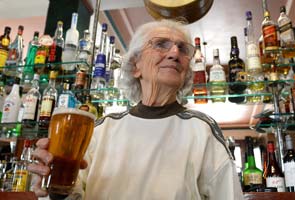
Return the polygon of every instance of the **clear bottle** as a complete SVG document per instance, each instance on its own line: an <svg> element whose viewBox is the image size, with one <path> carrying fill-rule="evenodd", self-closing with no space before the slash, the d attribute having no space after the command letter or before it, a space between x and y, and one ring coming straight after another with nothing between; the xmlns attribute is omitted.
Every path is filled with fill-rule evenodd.
<svg viewBox="0 0 295 200"><path fill-rule="evenodd" d="M192 68L193 74L193 83L194 85L193 90L193 94L195 97L194 102L197 104L206 104L208 101L208 99L203 97L206 96L207 96L207 91L206 82L207 84L206 77L206 68L205 59L201 51L201 46L200 39L199 37L195 37L195 47L196 51L194 57L194 63ZM197 97L202 97L200 98Z"/></svg>
<svg viewBox="0 0 295 200"><path fill-rule="evenodd" d="M243 180L244 192L251 191L262 186L262 180L263 174L261 170L256 167L255 159L254 154L253 146L254 146L252 137L247 136L245 139L247 146L247 163L248 167L243 170Z"/></svg>
<svg viewBox="0 0 295 200"><path fill-rule="evenodd" d="M12 66L10 67L5 69L4 72L6 76L15 77L13 76L19 75L22 71L22 67L18 68L15 66L19 65L23 65L23 59L22 61L23 54L22 56L23 52L24 45L23 34L24 26L20 25L19 24L18 31L18 32L13 42L11 44L10 42L9 48L8 57L6 61L6 66Z"/></svg>
<svg viewBox="0 0 295 200"><path fill-rule="evenodd" d="M262 98L260 94L264 89L264 83L261 81L264 81L264 75L263 73L259 55L259 49L256 42L252 20L252 15L251 11L247 11L246 13L247 29L247 38L248 40L246 46L246 71L248 75L248 79L251 83L249 85L249 92L254 96L248 96L247 99L248 102L259 102L263 99Z"/></svg>
<svg viewBox="0 0 295 200"><path fill-rule="evenodd" d="M238 79L238 75L244 73L245 71L245 64L243 60L239 57L239 50L238 46L237 37L236 36L232 36L231 39L231 48L230 59L228 64L229 68L229 82L235 84L230 85L229 88L229 94L243 94L246 88L246 84L240 83L242 84L239 84L237 83L242 81ZM230 102L236 103L240 103L244 102L245 98L246 97L242 96L240 97L230 97L228 98Z"/></svg>
<svg viewBox="0 0 295 200"><path fill-rule="evenodd" d="M79 40L79 33L77 29L78 14L77 13L73 13L72 16L71 27L66 32L65 43L65 47L62 54L62 61L65 62L71 62L75 61L77 55L77 51ZM75 69L76 65L74 64L63 64L62 68L66 71L71 71Z"/></svg>
<svg viewBox="0 0 295 200"><path fill-rule="evenodd" d="M33 38L29 43L29 45L26 58L25 61L25 65L23 71L23 79L24 91L28 91L31 86L31 79L32 81L34 74L34 70L35 58L39 45L40 47L39 38L39 32L35 30Z"/></svg>
<svg viewBox="0 0 295 200"><path fill-rule="evenodd" d="M24 142L24 147L21 156L21 160L16 162L16 164L14 168L14 173L12 187L12 191L15 192L25 192L30 190L30 185L31 175L27 168L28 164L30 164L32 161L32 145L30 140L26 139Z"/></svg>
<svg viewBox="0 0 295 200"><path fill-rule="evenodd" d="M2 113L2 118L1 122L4 123L12 123L17 122L18 116L19 111L21 103L20 92L20 85L19 87L20 80L17 76L15 79L15 83L14 83L11 91L9 95L5 99Z"/></svg>
<svg viewBox="0 0 295 200"><path fill-rule="evenodd" d="M99 51L100 54L102 54L106 55L107 49L107 35L108 25L106 23L102 23L102 28L100 40Z"/></svg>
<svg viewBox="0 0 295 200"><path fill-rule="evenodd" d="M274 149L274 143L271 141L269 141L267 145L268 156L267 159L267 167L265 172L264 170L263 176L266 180L266 187L273 187L277 188L277 191L280 192L285 192L285 186L284 175L281 170L276 160Z"/></svg>
<svg viewBox="0 0 295 200"><path fill-rule="evenodd" d="M79 41L78 53L77 60L79 61L86 62L86 64L81 64L79 65L79 69L83 71L89 71L89 67L91 64L91 59L92 41L90 37L90 33L89 30L84 30L84 36Z"/></svg>
<svg viewBox="0 0 295 200"><path fill-rule="evenodd" d="M273 50L278 49L279 45L278 43L277 26L275 22L271 20L269 11L265 11L264 14L264 19L262 23L262 29L264 45L265 50Z"/></svg>
<svg viewBox="0 0 295 200"><path fill-rule="evenodd" d="M213 49L213 65L210 69L209 77L210 87L210 95L225 95L226 93L227 88L226 83L226 79L225 72L223 66L220 65L219 52L219 50L217 49ZM213 103L218 102L225 102L227 98L223 97L215 97L211 99Z"/></svg>
<svg viewBox="0 0 295 200"><path fill-rule="evenodd" d="M0 36L0 71L2 71L4 66L5 66L6 61L8 56L8 48L10 44L10 36L11 28L7 26L4 29L4 34Z"/></svg>
<svg viewBox="0 0 295 200"><path fill-rule="evenodd" d="M32 82L32 87L28 92L24 98L23 102L24 108L22 119L22 123L24 126L25 127L31 128L35 126L37 121L39 105L41 100L41 95L39 91L39 83L40 77L38 74L34 74L34 78Z"/></svg>
<svg viewBox="0 0 295 200"><path fill-rule="evenodd" d="M286 135L285 137L286 141L286 153L283 160L284 164L284 170L286 188L287 192L295 192L295 153L292 139L290 135Z"/></svg>
<svg viewBox="0 0 295 200"><path fill-rule="evenodd" d="M115 38L114 36L110 36L109 39L109 47L107 52L106 63L106 69L105 73L106 85L108 87L113 87L114 85L114 80L112 64L113 57L115 49Z"/></svg>
<svg viewBox="0 0 295 200"><path fill-rule="evenodd" d="M106 64L106 56L103 54L98 54L96 59L95 68L93 74L93 76L91 84L91 89L97 89L104 88L106 84L105 76Z"/></svg>
<svg viewBox="0 0 295 200"><path fill-rule="evenodd" d="M47 129L49 125L50 120L57 101L58 93L55 87L55 83L57 75L58 74L54 71L50 71L49 78L49 82L47 88L44 89L43 94L41 105L39 120L39 127L42 129Z"/></svg>
<svg viewBox="0 0 295 200"><path fill-rule="evenodd" d="M57 107L68 108L75 108L76 106L76 100L75 96L70 90L70 83L65 82L64 84L63 82L63 90L61 94L60 94L58 99L58 103Z"/></svg>
<svg viewBox="0 0 295 200"><path fill-rule="evenodd" d="M280 9L280 15L278 19L278 24L280 36L280 40L281 42L280 46L284 48L295 48L295 39L294 32L291 19L289 17L286 13L286 9L285 6L281 6ZM295 57L295 51L289 51L285 49L284 49L282 53L284 58L291 58Z"/></svg>

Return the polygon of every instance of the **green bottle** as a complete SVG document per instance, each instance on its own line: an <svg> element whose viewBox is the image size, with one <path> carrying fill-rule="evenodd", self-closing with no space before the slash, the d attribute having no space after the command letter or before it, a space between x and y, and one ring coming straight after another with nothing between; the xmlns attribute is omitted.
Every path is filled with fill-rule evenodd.
<svg viewBox="0 0 295 200"><path fill-rule="evenodd" d="M259 169L256 167L254 154L253 147L253 138L251 137L246 137L245 140L246 140L247 148L247 165L248 165L243 171L243 180L244 192L251 191L255 191L262 186L263 181L262 176L263 178L263 172Z"/></svg>

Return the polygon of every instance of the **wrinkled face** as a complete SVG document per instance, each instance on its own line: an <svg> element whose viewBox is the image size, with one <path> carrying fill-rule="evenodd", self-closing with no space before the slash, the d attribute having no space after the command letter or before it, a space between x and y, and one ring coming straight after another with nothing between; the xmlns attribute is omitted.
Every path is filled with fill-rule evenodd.
<svg viewBox="0 0 295 200"><path fill-rule="evenodd" d="M184 35L180 32L165 27L161 27L154 30L150 33L145 46L136 62L136 68L134 72L134 76L141 79L141 84L147 84L152 85L157 88L163 86L176 89L176 91L182 87L185 79L186 74L189 68L190 58L191 57L185 56L188 50L185 45L187 41L184 41ZM167 46L167 41L173 41L174 42L170 43L171 49L168 42L168 48ZM167 48L163 52L163 48Z"/></svg>

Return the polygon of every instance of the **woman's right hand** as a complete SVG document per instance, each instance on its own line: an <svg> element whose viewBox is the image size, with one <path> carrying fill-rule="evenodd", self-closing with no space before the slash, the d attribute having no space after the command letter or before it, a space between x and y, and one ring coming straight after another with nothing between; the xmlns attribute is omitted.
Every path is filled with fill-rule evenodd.
<svg viewBox="0 0 295 200"><path fill-rule="evenodd" d="M49 175L50 171L50 163L51 163L53 159L53 155L49 152L48 153L49 142L49 138L42 138L37 141L36 146L37 146L33 153L33 156L37 162L28 165L28 170L34 174L32 174L31 185L31 189L35 192L36 196L41 197L47 196L48 194L47 190L42 189L41 185L42 177L45 176Z"/></svg>

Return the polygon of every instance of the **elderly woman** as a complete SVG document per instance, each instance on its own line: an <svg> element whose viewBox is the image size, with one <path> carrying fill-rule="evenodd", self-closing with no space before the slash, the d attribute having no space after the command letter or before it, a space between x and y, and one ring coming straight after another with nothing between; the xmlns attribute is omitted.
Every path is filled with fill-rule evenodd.
<svg viewBox="0 0 295 200"><path fill-rule="evenodd" d="M89 166L85 169L80 171L79 182L76 187L85 186L85 195L78 188L67 199L75 198L81 194L88 200L192 200L204 199L215 200L234 200L243 199L242 193L232 158L226 146L220 130L213 119L199 112L188 110L181 105L182 97L191 91L192 79L192 73L190 63L194 53L194 47L190 44L191 40L185 26L182 23L166 20L147 23L141 26L136 32L131 42L122 67L121 86L130 100L136 102L136 106L131 108L128 112L109 115L102 118L97 122L91 143L88 148L85 158ZM46 164L52 162L52 155L46 151L49 142L48 139L42 139L37 143L38 147L34 154ZM30 170L41 175L49 174L49 168L41 165L30 165ZM35 180L34 190L38 196L47 195L40 188L40 178Z"/></svg>

